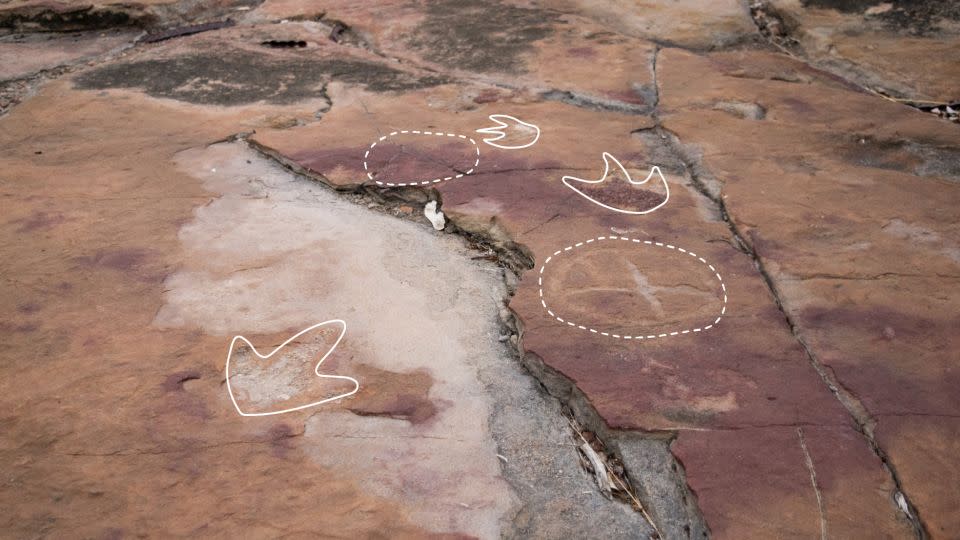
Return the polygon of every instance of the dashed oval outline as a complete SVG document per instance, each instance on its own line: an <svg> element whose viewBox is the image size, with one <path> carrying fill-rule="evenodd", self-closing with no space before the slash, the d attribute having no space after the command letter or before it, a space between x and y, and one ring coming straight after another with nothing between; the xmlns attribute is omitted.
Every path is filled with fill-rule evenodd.
<svg viewBox="0 0 960 540"><path fill-rule="evenodd" d="M460 178L468 175L474 172L478 166L480 157L480 151L479 146L473 138L465 135L452 133L417 130L398 130L382 136L371 144L364 154L363 165L365 171L368 179L381 186L396 187L424 185ZM429 180L398 183L383 182L375 179L369 169L367 160L371 151L375 148L376 145L390 137L404 134L409 134L431 136L449 137L469 140L474 146L476 154L476 159L473 167L463 173Z"/></svg>
<svg viewBox="0 0 960 540"><path fill-rule="evenodd" d="M558 250L546 258L542 264L538 276L538 285L540 301L543 307L551 317L566 325L606 337L629 340L647 340L703 332L716 326L726 313L728 298L725 284L720 274L713 265L707 262L704 258L693 252L677 246L649 240L643 240L621 236L601 236L577 243ZM632 335L621 335L603 331L564 319L553 312L547 304L544 297L543 288L544 272L550 261L564 253L589 244L608 240L618 240L674 250L684 253L694 258L709 268L718 281L723 295L723 301L720 313L712 323L705 326L656 334Z"/></svg>

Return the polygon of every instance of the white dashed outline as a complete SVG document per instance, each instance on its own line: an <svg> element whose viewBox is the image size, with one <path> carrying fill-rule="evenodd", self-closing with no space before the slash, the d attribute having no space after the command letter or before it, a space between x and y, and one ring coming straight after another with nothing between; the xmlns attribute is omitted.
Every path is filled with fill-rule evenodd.
<svg viewBox="0 0 960 540"><path fill-rule="evenodd" d="M597 180L588 180L570 176L563 176L562 181L565 185L588 200L604 208L621 213L635 215L641 215L653 212L666 204L669 199L669 186L659 167L653 166L647 176L643 181L633 181L629 173L617 158L607 152L602 152L605 167L601 178ZM641 185L647 183L656 172L664 186L666 195L664 200L653 208L641 211L624 210L607 205L591 197L571 184L570 181L574 181L587 184L599 184L605 181L611 168L611 161L621 170L629 184L634 185Z"/></svg>
<svg viewBox="0 0 960 540"><path fill-rule="evenodd" d="M267 355L260 354L250 341L240 335L235 336L231 342L228 351L225 370L227 389L234 407L241 416L250 417L260 417L286 413L304 409L353 395L359 390L359 382L352 377L339 375L322 375L319 370L321 365L336 348L346 333L346 324L344 320L335 319L322 322L309 327L297 333L278 346ZM255 355L261 359L268 359L290 343L302 335L317 328L334 323L341 325L341 331L335 342L317 363L314 370L317 376L321 378L348 380L354 383L355 387L352 391L311 403L278 411L255 413L246 413L241 410L232 391L229 368L232 355L237 341L242 341L247 344Z"/></svg>
<svg viewBox="0 0 960 540"><path fill-rule="evenodd" d="M377 185L393 187L424 185L460 178L474 172L479 164L480 155L479 146L473 138L463 135L451 133L417 130L401 130L399 131L394 131L386 135L382 136L376 141L374 141L364 153L363 164L364 169L369 180L374 181ZM429 135L457 138L468 140L474 145L476 152L476 159L472 168L462 173L450 176L428 180L397 183L382 182L374 179L372 174L369 169L367 160L370 153L376 145L390 137L402 134Z"/></svg>
<svg viewBox="0 0 960 540"><path fill-rule="evenodd" d="M490 120L496 122L496 126L489 127L476 130L477 133L481 133L487 135L494 135L496 136L483 139L484 143L497 148L510 150L513 149L523 149L534 145L539 140L541 133L540 128L533 124L525 122L509 115L501 114L493 114L488 116ZM530 142L523 145L503 145L495 142L508 136L503 129L511 127L501 118L510 120L518 124L532 128L536 131L534 139Z"/></svg>
<svg viewBox="0 0 960 540"><path fill-rule="evenodd" d="M560 322L572 327L600 335L619 339L634 340L652 339L675 336L705 331L711 329L719 323L725 314L728 300L726 288L722 278L716 268L694 252L669 244L647 240L642 240L619 236L601 236L577 243L558 250L546 258L542 264L538 276L538 284L540 303L550 316ZM638 335L621 335L599 330L566 320L558 316L550 309L545 300L543 290L544 271L552 259L564 253L589 244L607 240L617 240L670 249L689 255L707 266L719 281L723 297L722 308L719 315L711 324L700 327L656 334Z"/></svg>

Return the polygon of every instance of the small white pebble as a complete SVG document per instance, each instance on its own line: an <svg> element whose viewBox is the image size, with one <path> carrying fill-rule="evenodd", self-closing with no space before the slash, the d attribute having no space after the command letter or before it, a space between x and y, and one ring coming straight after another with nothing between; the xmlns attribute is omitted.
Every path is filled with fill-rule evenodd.
<svg viewBox="0 0 960 540"><path fill-rule="evenodd" d="M435 230L443 230L445 223L445 217L442 211L437 211L437 201L430 201L425 205L424 214L431 223Z"/></svg>

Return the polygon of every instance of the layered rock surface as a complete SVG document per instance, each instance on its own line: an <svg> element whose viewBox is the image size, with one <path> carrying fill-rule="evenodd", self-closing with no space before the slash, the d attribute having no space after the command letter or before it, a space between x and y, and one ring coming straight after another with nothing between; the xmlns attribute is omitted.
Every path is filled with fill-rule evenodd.
<svg viewBox="0 0 960 540"><path fill-rule="evenodd" d="M722 537L949 538L956 534L960 456L956 378L960 265L957 126L868 90L946 102L957 99L951 14L866 5L855 8L773 2L763 15L737 2L631 6L621 2L268 2L219 4L203 13L165 2L128 8L155 18L123 24L126 31L74 42L28 35L0 40L2 78L32 80L0 122L4 211L3 248L3 456L16 467L1 492L10 536L200 535L205 536L501 536ZM333 318L348 320L347 335L323 368L360 379L361 391L342 400L278 417L246 418L236 414L224 384L224 359L231 335L242 334L267 351L307 325ZM246 355L236 377L238 404L251 410L306 403L350 389L348 384L314 382L310 359L334 338L322 332L317 342L262 372ZM627 504L604 499L580 463L563 407L602 438L653 521ZM492 114L508 114L540 127L536 145L509 151L482 142ZM162 29L226 19L232 23L161 41L136 43L130 28ZM430 232L421 208L435 200L453 232L488 249L479 257L453 236ZM601 179L605 152L619 160L605 182L574 191L563 178ZM29 1L0 6L1 18L44 10ZM636 185L656 164L668 182ZM371 212L368 206L424 222L421 226ZM898 51L874 56L867 39ZM783 33L769 32L773 14L787 26ZM504 140L522 147L529 130ZM944 66L922 68L927 53ZM504 268L469 260L495 258ZM41 46L43 56L17 58Z"/></svg>

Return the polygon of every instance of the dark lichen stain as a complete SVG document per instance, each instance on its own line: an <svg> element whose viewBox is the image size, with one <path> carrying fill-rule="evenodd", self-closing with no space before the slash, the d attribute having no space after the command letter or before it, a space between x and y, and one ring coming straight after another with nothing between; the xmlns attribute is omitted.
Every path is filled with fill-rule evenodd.
<svg viewBox="0 0 960 540"><path fill-rule="evenodd" d="M919 176L934 176L953 181L960 181L960 149L920 143L914 141L894 139L878 139L868 135L854 135L843 137L837 137L833 146L835 155L847 162L858 166L898 171Z"/></svg>
<svg viewBox="0 0 960 540"><path fill-rule="evenodd" d="M190 54L178 57L109 65L88 72L75 79L76 87L83 89L125 88L140 88L153 97L171 98L192 103L233 106L265 101L280 104L287 104L324 95L324 86L332 80L358 85L375 92L400 91L434 86L446 83L446 78L435 76L420 77L381 64L351 59L316 59L305 56L278 59L273 57L239 52L223 55Z"/></svg>
<svg viewBox="0 0 960 540"><path fill-rule="evenodd" d="M28 6L21 10L11 10L0 13L0 28L4 28L16 30L31 30L38 29L63 32L89 30L98 30L128 26L143 25L150 21L148 17L134 9L129 10L115 9L111 6L95 9L90 6L60 10L41 7Z"/></svg>
<svg viewBox="0 0 960 540"><path fill-rule="evenodd" d="M521 56L533 49L533 43L551 35L559 15L546 10L505 5L492 0L442 0L429 3L426 7L426 18L416 29L408 44L421 51L426 59L448 67L477 72L498 72L517 73L523 71L524 63Z"/></svg>
<svg viewBox="0 0 960 540"><path fill-rule="evenodd" d="M668 420L687 426L701 426L708 425L717 417L716 413L707 411L700 411L691 409L677 408L667 408L662 411L662 416Z"/></svg>
<svg viewBox="0 0 960 540"><path fill-rule="evenodd" d="M939 31L938 23L945 20L960 21L960 2L948 0L928 0L924 1L912 0L889 0L890 9L866 17L876 19L893 29L901 30L912 34L923 35ZM845 13L861 14L870 8L881 4L880 0L803 0L803 6L808 7L826 9L831 9Z"/></svg>

